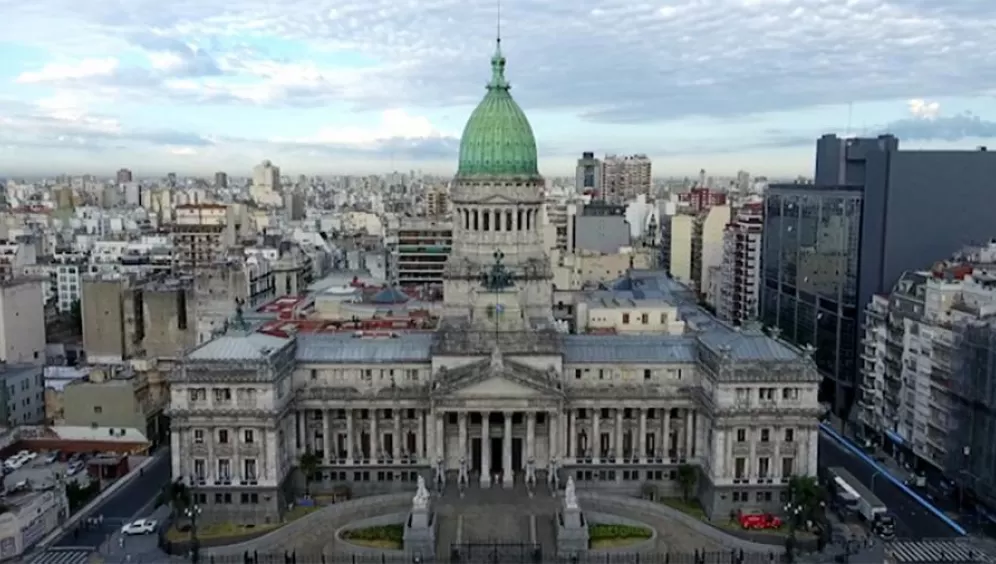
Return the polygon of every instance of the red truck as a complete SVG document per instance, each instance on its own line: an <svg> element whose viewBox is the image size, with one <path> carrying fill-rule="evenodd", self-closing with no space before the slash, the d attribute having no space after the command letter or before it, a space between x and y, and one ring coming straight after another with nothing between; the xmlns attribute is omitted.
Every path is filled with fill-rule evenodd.
<svg viewBox="0 0 996 564"><path fill-rule="evenodd" d="M758 509L741 509L738 513L738 521L742 528L752 530L777 529L782 527L783 523L782 519L774 515L762 511Z"/></svg>

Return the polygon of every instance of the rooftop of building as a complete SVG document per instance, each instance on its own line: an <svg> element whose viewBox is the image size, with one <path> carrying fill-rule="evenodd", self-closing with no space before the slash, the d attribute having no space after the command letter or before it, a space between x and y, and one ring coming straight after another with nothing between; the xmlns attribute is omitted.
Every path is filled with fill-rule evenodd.
<svg viewBox="0 0 996 564"><path fill-rule="evenodd" d="M291 341L287 338L255 332L243 333L234 332L216 338L192 350L187 356L187 360L200 361L214 361L237 360L259 361L268 359L274 355Z"/></svg>
<svg viewBox="0 0 996 564"><path fill-rule="evenodd" d="M187 355L190 360L263 360L296 339L296 359L304 363L342 363L346 364L428 362L436 355L488 355L496 346L508 355L563 355L564 362L612 365L627 363L695 363L703 351L736 362L792 362L805 358L805 352L763 332L759 326L736 328L722 322L697 305L692 291L659 271L630 271L624 278L594 290L579 292L575 301L638 305L664 303L677 307L679 318L686 323L686 334L676 336L661 334L593 334L565 335L549 327L523 331L478 330L466 319L445 318L438 326L428 323L430 317L405 317L347 321L307 320L274 320L263 324L256 333L225 335L199 347Z"/></svg>

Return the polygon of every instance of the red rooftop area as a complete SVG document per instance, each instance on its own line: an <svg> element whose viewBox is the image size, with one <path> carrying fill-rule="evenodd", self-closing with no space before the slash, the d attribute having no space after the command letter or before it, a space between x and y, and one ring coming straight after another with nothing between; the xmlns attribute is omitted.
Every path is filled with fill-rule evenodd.
<svg viewBox="0 0 996 564"><path fill-rule="evenodd" d="M312 334L324 334L358 332L388 334L393 331L415 332L424 331L430 331L435 328L436 322L430 315L428 311L422 310L412 311L409 317L390 317L359 320L307 320L303 319L289 320L274 320L265 323L259 328L258 332L278 337L287 338L297 333Z"/></svg>
<svg viewBox="0 0 996 564"><path fill-rule="evenodd" d="M276 314L277 318L281 320L289 320L304 317L309 311L313 305L313 299L308 296L285 296L274 300L257 308L257 313L270 314Z"/></svg>
<svg viewBox="0 0 996 564"><path fill-rule="evenodd" d="M968 276L972 274L974 270L974 266L970 264L950 264L940 263L934 267L932 274L934 278L944 278L945 276L949 276L955 280L962 281Z"/></svg>

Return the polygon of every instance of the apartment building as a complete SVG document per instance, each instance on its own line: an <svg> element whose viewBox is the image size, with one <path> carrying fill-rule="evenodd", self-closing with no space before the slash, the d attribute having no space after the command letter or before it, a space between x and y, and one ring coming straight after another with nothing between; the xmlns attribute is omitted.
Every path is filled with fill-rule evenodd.
<svg viewBox="0 0 996 564"><path fill-rule="evenodd" d="M29 264L22 267L22 272L26 277L41 279L42 289L45 303L50 300L55 302L60 313L69 313L76 302L81 299L82 277L87 271L86 257L79 253L71 252L59 252L50 256L40 257L35 264Z"/></svg>
<svg viewBox="0 0 996 564"><path fill-rule="evenodd" d="M448 214L450 207L448 190L444 187L434 187L426 193L426 215L435 218L443 218Z"/></svg>
<svg viewBox="0 0 996 564"><path fill-rule="evenodd" d="M234 242L227 236L229 219L229 206L222 204L201 203L180 205L175 207L175 219L171 229L174 247L174 258L179 267L196 267L211 264L219 260L225 255L227 247Z"/></svg>
<svg viewBox="0 0 996 564"><path fill-rule="evenodd" d="M602 190L603 174L603 164L601 160L595 157L593 152L583 152L582 156L577 162L575 176L575 189L577 194L588 194L594 196L600 194Z"/></svg>
<svg viewBox="0 0 996 564"><path fill-rule="evenodd" d="M635 199L639 195L652 195L652 162L646 155L640 155L625 156L607 155L602 162L602 190L600 194L601 199L608 203L615 204L624 204Z"/></svg>
<svg viewBox="0 0 996 564"><path fill-rule="evenodd" d="M715 297L717 315L722 319L738 326L749 320L757 319L759 311L760 259L763 229L763 202L747 202L737 210L736 217L725 227L723 235L723 255L719 273L719 291Z"/></svg>
<svg viewBox="0 0 996 564"><path fill-rule="evenodd" d="M396 241L391 251L391 271L396 283L401 286L411 286L442 285L444 268L452 249L453 241L453 226L451 222L424 218L408 218L402 217L397 224L390 227L388 236Z"/></svg>
<svg viewBox="0 0 996 564"><path fill-rule="evenodd" d="M0 366L0 425L12 427L39 424L45 420L45 392L43 366L36 364L5 364Z"/></svg>
<svg viewBox="0 0 996 564"><path fill-rule="evenodd" d="M662 248L661 252L662 266L675 279L688 285L703 298L723 261L723 245L724 229L730 220L731 207L723 205L710 208L697 214L678 214L665 217L662 233Z"/></svg>
<svg viewBox="0 0 996 564"><path fill-rule="evenodd" d="M45 360L45 314L41 280L21 277L0 280L0 362L15 364L43 364Z"/></svg>
<svg viewBox="0 0 996 564"><path fill-rule="evenodd" d="M996 503L996 446L992 441L996 429L996 254L996 241L981 247L969 248L930 270L904 273L889 295L876 295L868 306L861 353L862 382L856 410L866 436L895 454L900 460L918 466L924 471L942 474L991 503Z"/></svg>
<svg viewBox="0 0 996 564"><path fill-rule="evenodd" d="M92 368L86 378L73 379L62 388L60 404L62 408L60 425L97 428L101 427L137 429L154 443L165 438L168 426L161 417L169 397L164 386L155 385L155 380L147 373L135 371L131 366L99 366Z"/></svg>
<svg viewBox="0 0 996 564"><path fill-rule="evenodd" d="M691 213L696 214L709 209L714 206L728 205L727 194L723 192L700 186L701 187L695 187L686 192L678 194L678 203L685 209Z"/></svg>

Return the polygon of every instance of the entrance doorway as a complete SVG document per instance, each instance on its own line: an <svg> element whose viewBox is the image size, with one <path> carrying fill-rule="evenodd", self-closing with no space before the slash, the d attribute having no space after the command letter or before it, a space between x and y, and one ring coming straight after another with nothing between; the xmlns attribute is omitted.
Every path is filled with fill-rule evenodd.
<svg viewBox="0 0 996 564"><path fill-rule="evenodd" d="M482 445L481 438L471 438L471 456L470 467L471 471L479 473L481 470L481 453Z"/></svg>
<svg viewBox="0 0 996 564"><path fill-rule="evenodd" d="M523 461L523 438L512 438L512 470L516 471L524 468Z"/></svg>
<svg viewBox="0 0 996 564"><path fill-rule="evenodd" d="M492 437L490 440L490 469L492 473L502 472L504 470L503 463L503 439L500 437Z"/></svg>

